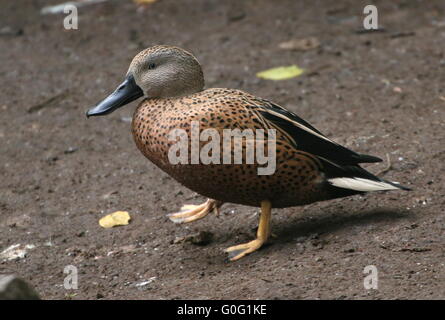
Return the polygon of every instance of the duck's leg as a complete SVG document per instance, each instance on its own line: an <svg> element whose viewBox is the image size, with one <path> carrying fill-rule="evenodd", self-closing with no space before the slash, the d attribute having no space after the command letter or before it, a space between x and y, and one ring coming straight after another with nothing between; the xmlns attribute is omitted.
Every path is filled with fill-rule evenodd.
<svg viewBox="0 0 445 320"><path fill-rule="evenodd" d="M180 212L169 214L167 215L172 222L179 223L185 223L194 221L205 217L206 215L214 210L219 214L219 209L223 203L219 201L211 199L208 199L206 202L200 205L185 205L182 207Z"/></svg>
<svg viewBox="0 0 445 320"><path fill-rule="evenodd" d="M233 261L237 260L243 257L248 254L257 250L265 243L270 235L271 227L271 205L270 201L261 201L261 211L258 229L257 232L257 238L254 240L247 243L242 244L230 247L225 250L229 255L230 260Z"/></svg>

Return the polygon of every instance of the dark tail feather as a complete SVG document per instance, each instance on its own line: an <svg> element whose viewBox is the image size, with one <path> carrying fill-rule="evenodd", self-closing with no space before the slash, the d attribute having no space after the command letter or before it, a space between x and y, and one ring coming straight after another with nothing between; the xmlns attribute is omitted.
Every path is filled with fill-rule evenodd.
<svg viewBox="0 0 445 320"><path fill-rule="evenodd" d="M394 186L398 188L399 189L407 191L411 191L412 189L402 185L397 182L389 181L381 178L375 177L381 181Z"/></svg>
<svg viewBox="0 0 445 320"><path fill-rule="evenodd" d="M358 157L356 158L359 164L360 163L372 163L380 162L384 161L380 158L374 156L362 154L358 154Z"/></svg>
<svg viewBox="0 0 445 320"><path fill-rule="evenodd" d="M331 185L333 193L337 192L341 194L370 192L371 191L380 191L400 189L403 190L411 190L410 188L403 186L397 182L393 182L382 179L374 175L357 165L340 166L327 161L323 161L325 168L326 180Z"/></svg>

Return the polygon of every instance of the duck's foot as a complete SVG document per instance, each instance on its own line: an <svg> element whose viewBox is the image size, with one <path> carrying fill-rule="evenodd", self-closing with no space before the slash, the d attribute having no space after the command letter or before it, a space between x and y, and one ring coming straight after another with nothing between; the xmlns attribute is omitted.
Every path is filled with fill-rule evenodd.
<svg viewBox="0 0 445 320"><path fill-rule="evenodd" d="M186 205L182 206L181 211L176 213L169 214L167 215L170 220L176 223L185 223L195 221L199 219L204 218L206 215L216 209L217 215L219 215L219 209L223 203L219 201L211 199L208 199L206 202L200 205Z"/></svg>
<svg viewBox="0 0 445 320"><path fill-rule="evenodd" d="M266 242L270 235L271 225L271 205L270 201L261 201L261 212L258 230L257 231L257 238L254 240L247 243L242 244L230 247L224 251L228 253L230 261L234 261L239 259L250 253L251 253L257 250Z"/></svg>
<svg viewBox="0 0 445 320"><path fill-rule="evenodd" d="M256 239L252 241L250 241L250 242L238 245L229 247L230 248L225 249L225 252L228 253L229 259L232 261L238 260L248 254L257 250L263 245L264 241L260 239Z"/></svg>

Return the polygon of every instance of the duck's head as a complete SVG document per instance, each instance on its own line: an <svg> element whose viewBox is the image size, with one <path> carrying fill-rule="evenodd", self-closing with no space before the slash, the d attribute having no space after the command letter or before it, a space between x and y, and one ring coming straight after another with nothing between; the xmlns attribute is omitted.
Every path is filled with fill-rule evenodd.
<svg viewBox="0 0 445 320"><path fill-rule="evenodd" d="M170 98L183 96L201 91L204 86L204 80L202 70L200 65L194 56L188 52L180 48L169 46L155 46L144 50L135 56L131 63L124 81L119 85L115 91L95 106L87 111L86 116L95 116L106 115L140 97L145 96L148 98Z"/></svg>

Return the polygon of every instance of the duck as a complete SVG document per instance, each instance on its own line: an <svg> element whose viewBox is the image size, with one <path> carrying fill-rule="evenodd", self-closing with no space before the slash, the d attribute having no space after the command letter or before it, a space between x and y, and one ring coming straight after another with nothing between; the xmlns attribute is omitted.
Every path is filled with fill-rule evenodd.
<svg viewBox="0 0 445 320"><path fill-rule="evenodd" d="M205 89L204 75L200 64L193 54L181 48L167 45L156 45L141 51L132 60L123 82L108 96L86 112L87 117L107 115L139 98L144 97L134 111L131 128L135 144L145 157L184 186L208 199L200 205L186 204L178 211L167 216L174 223L189 223L203 218L214 211L218 214L224 202L261 208L256 238L249 242L232 246L224 250L230 260L235 261L261 248L271 236L272 208L286 208L376 191L411 190L399 183L382 179L362 168L359 164L381 162L380 158L353 151L335 142L298 115L275 103L237 89L217 88ZM251 156L252 144L256 158ZM225 138L227 132L234 134Z"/></svg>

